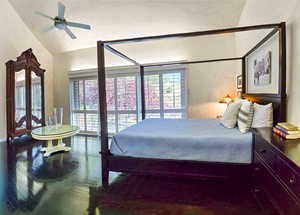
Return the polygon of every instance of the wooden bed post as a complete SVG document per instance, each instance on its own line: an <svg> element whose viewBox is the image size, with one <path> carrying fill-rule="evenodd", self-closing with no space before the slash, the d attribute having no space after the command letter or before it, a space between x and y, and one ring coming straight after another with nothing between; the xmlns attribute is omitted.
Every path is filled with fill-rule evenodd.
<svg viewBox="0 0 300 215"><path fill-rule="evenodd" d="M281 114L280 115L280 121L285 121L287 116L286 103L287 103L286 86L286 23L284 22L283 21L280 25L279 37L280 43L280 48L279 53L280 57L280 61L279 65L280 67L279 88L279 92L281 100L281 102L285 105L281 105L280 110Z"/></svg>
<svg viewBox="0 0 300 215"><path fill-rule="evenodd" d="M246 93L246 59L244 56L242 59L242 94Z"/></svg>
<svg viewBox="0 0 300 215"><path fill-rule="evenodd" d="M286 97L286 23L284 22L283 21L280 25L280 29L279 33L280 33L279 37L280 43L280 52L279 50L280 56L280 68L281 72L280 73L281 77L279 78L281 82L279 84L280 93L281 97Z"/></svg>
<svg viewBox="0 0 300 215"><path fill-rule="evenodd" d="M140 73L141 89L141 106L142 120L146 119L145 118L145 114L146 110L145 105L145 93L144 78L144 66L140 66Z"/></svg>
<svg viewBox="0 0 300 215"><path fill-rule="evenodd" d="M105 62L104 49L104 45L102 41L98 41L97 44L97 50L98 72L98 79L99 101L99 105L101 133L100 132L101 138L101 150L102 172L102 185L104 188L108 186L109 180L109 168L108 157L109 153L108 138L107 117L107 112L106 91L105 70Z"/></svg>

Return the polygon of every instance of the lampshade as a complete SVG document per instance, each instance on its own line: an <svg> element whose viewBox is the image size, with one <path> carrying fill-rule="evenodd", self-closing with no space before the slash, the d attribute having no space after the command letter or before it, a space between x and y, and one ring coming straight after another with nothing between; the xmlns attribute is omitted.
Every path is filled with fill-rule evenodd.
<svg viewBox="0 0 300 215"><path fill-rule="evenodd" d="M233 101L232 96L231 98L229 94L228 94L220 100L219 103L224 103L228 104L232 102Z"/></svg>

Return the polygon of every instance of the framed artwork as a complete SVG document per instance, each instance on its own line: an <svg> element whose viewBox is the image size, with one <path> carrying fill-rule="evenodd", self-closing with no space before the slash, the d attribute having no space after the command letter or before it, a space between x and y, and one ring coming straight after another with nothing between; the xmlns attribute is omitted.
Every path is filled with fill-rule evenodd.
<svg viewBox="0 0 300 215"><path fill-rule="evenodd" d="M236 86L238 91L241 91L242 89L242 75L238 75L236 81L237 81Z"/></svg>
<svg viewBox="0 0 300 215"><path fill-rule="evenodd" d="M279 43L278 34L276 34L268 40L265 44L260 47L255 51L246 57L246 87L245 89L247 94L278 94L279 92Z"/></svg>
<svg viewBox="0 0 300 215"><path fill-rule="evenodd" d="M271 66L271 51L268 51L265 55L260 58L256 59L255 59L252 66L253 66L252 70L254 71L253 75L254 75L253 79L254 81L254 85L258 86L267 85L271 84L271 77L272 79L271 71L272 73Z"/></svg>

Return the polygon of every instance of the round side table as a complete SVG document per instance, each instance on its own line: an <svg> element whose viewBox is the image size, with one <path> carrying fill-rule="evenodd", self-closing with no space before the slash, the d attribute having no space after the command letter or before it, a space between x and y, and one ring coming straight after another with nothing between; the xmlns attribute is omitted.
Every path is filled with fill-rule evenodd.
<svg viewBox="0 0 300 215"><path fill-rule="evenodd" d="M60 151L70 151L71 148L66 146L63 142L62 139L76 135L80 130L78 126L66 125L55 125L53 126L48 126L42 127L32 130L31 136L35 139L40 140L47 140L47 147L43 147L40 151L44 152L44 157L49 157L52 153ZM57 145L53 145L53 140L58 140L58 144Z"/></svg>

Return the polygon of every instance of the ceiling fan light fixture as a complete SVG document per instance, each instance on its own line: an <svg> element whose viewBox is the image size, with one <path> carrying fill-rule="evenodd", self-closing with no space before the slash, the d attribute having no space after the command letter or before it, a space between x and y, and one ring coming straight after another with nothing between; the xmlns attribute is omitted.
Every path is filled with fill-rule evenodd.
<svg viewBox="0 0 300 215"><path fill-rule="evenodd" d="M55 17L54 18L38 11L37 10L36 14L48 19L52 19L50 20L54 21L54 26L52 27L47 28L47 30L42 32L47 32L51 30L55 27L60 30L64 30L70 37L72 39L76 39L76 37L73 33L68 27L68 26L71 27L79 28L87 30L91 30L91 26L86 24L79 23L73 22L68 22L65 18L65 6L63 3L59 2L58 3L58 15Z"/></svg>

